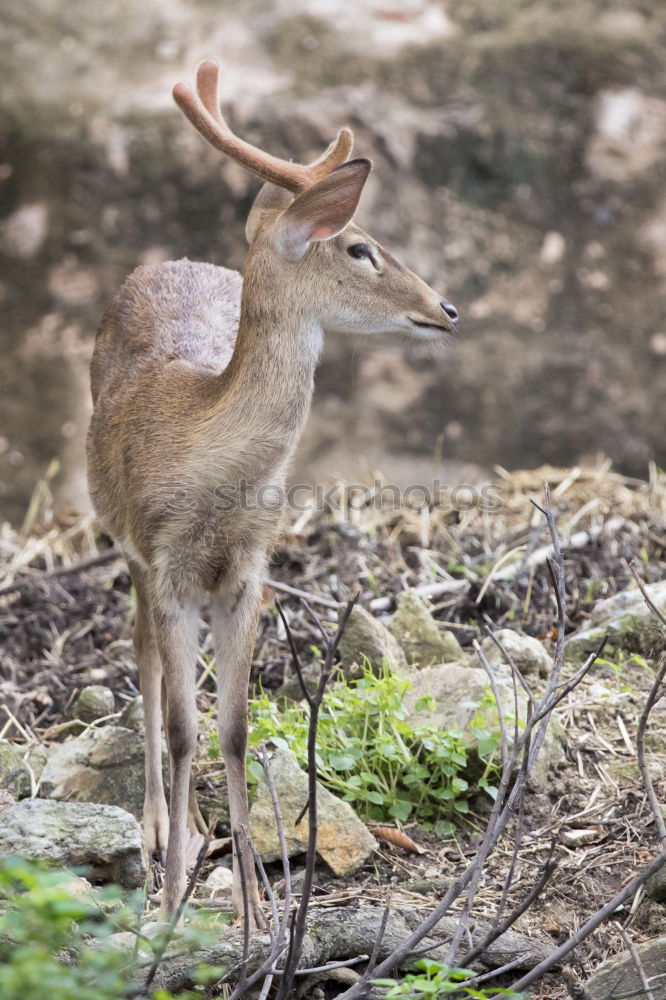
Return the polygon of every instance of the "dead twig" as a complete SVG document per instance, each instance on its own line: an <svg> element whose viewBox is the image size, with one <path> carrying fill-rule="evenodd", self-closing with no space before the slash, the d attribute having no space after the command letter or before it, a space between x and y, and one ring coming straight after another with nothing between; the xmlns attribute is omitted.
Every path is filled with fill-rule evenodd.
<svg viewBox="0 0 666 1000"><path fill-rule="evenodd" d="M384 937L390 914L390 905L387 904L382 915L382 919L367 966L361 978L362 982L368 983L372 977L376 965L380 947Z"/></svg>
<svg viewBox="0 0 666 1000"><path fill-rule="evenodd" d="M465 890L466 902L448 951L447 964L453 964L468 921L472 902L487 859L498 843L521 800L527 780L534 766L545 737L553 708L557 701L556 693L564 660L565 608L564 572L563 556L551 503L550 490L545 485L545 508L537 507L544 514L551 535L553 565L549 571L556 591L557 621L556 647L553 668L547 689L535 707L529 704L524 730L511 749L506 767L503 768L496 796L481 844L467 867L453 883L440 902L402 944L376 968L375 976L382 977L404 962L445 915L453 902ZM365 984L356 984L339 996L339 1000L356 1000L364 995ZM511 787L511 780L519 763L519 770Z"/></svg>
<svg viewBox="0 0 666 1000"><path fill-rule="evenodd" d="M315 870L317 833L317 784L316 745L319 713L324 697L326 686L332 673L336 651L352 610L359 596L357 593L347 604L341 615L334 637L327 644L324 661L317 689L314 695L308 694L289 625L283 612L279 608L292 652L293 663L310 711L307 749L308 771L308 789L307 808L309 829L305 869L301 899L295 918L284 970L275 1000L284 1000L291 995L294 978L301 957L306 928L306 921ZM311 616L315 617L314 612L310 609ZM325 633L320 622L320 630Z"/></svg>
<svg viewBox="0 0 666 1000"><path fill-rule="evenodd" d="M267 892L272 911L274 926L271 936L271 948L267 957L253 973L248 976L246 970L247 955L249 947L249 934L244 931L243 944L243 957L241 963L241 977L227 1000L241 1000L254 985L264 978L260 996L266 996L274 976L278 973L275 964L288 947L288 935L291 901L291 875L282 815L266 749L263 745L257 750L257 757L262 765L268 786L275 818L285 887L282 918L278 921L277 907L274 894L269 886ZM259 871L264 885L268 884L265 870L259 859ZM236 965L225 977L223 982L231 978L238 968ZM259 857L253 844L248 840L255 860Z"/></svg>
<svg viewBox="0 0 666 1000"><path fill-rule="evenodd" d="M552 843L549 857L539 878L532 889L516 907L505 917L503 921L491 929L478 944L461 958L460 963L462 967L467 967L486 950L496 940L501 937L532 904L538 897L558 866L558 860L552 858L555 842Z"/></svg>
<svg viewBox="0 0 666 1000"><path fill-rule="evenodd" d="M122 554L119 549L112 547L95 556L64 566L57 567L48 571L33 571L27 579L16 580L12 583L0 586L0 597L11 593L29 590L36 582L40 583L58 577L76 575L89 569L101 566L118 558L122 558Z"/></svg>
<svg viewBox="0 0 666 1000"><path fill-rule="evenodd" d="M138 993L148 993L167 948L174 935L175 929L183 913L184 909L196 883L200 869L206 857L209 842L205 840L202 844L182 898L177 909L168 924L163 937L157 948L145 980Z"/></svg>
<svg viewBox="0 0 666 1000"><path fill-rule="evenodd" d="M297 597L333 610L337 611L344 607L344 604L314 593L307 592L276 580L269 578L263 578L262 583L275 590L290 596Z"/></svg>
<svg viewBox="0 0 666 1000"><path fill-rule="evenodd" d="M638 764L651 808L662 847L666 847L666 825L661 807L648 769L645 751L645 734L650 713L654 705L664 692L662 688L666 671L666 654L662 660L639 718L636 739L636 748ZM634 564L630 568L647 606L666 627L666 618L651 599L643 581L640 577Z"/></svg>
<svg viewBox="0 0 666 1000"><path fill-rule="evenodd" d="M627 949L630 955L642 987L643 988L645 1000L654 1000L654 994L650 988L645 970L636 946L627 931L617 922L613 922Z"/></svg>
<svg viewBox="0 0 666 1000"><path fill-rule="evenodd" d="M638 573L635 561L631 561L630 568L635 581L644 599L646 604L650 610L657 618L666 629L666 617L662 611L655 605L651 598L644 582Z"/></svg>

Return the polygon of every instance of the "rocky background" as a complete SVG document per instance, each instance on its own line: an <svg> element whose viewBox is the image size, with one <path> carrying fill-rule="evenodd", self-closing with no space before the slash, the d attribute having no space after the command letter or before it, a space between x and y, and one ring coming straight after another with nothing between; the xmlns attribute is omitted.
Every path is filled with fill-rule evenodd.
<svg viewBox="0 0 666 1000"><path fill-rule="evenodd" d="M0 49L3 67L3 104L0 113L0 484L2 513L20 518L27 497L52 458L61 457L60 497L81 506L85 501L82 457L87 411L87 365L98 317L125 275L139 263L183 256L241 267L244 253L243 221L258 185L202 142L174 107L169 92L177 78L191 82L198 59L214 55L223 65L223 104L233 126L253 142L299 160L316 155L342 123L354 126L358 153L374 158L375 168L358 220L459 307L462 318L456 344L446 353L395 341L357 344L331 339L321 367L313 415L294 470L294 476L358 475L365 461L395 480L421 481L435 470L464 477L494 465L569 464L602 450L628 474L643 474L648 460L665 463L662 423L666 378L666 199L664 195L666 136L666 22L660 0L503 0L468 0L464 5L424 0L379 0L357 5L341 0L216 0L118 0L113 4L27 0L4 10Z"/></svg>

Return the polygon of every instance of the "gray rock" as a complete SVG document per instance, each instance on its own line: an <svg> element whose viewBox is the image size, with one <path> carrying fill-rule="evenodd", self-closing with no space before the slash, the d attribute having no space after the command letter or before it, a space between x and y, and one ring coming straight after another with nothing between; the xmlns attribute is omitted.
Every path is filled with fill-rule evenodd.
<svg viewBox="0 0 666 1000"><path fill-rule="evenodd" d="M289 700L297 702L303 700L303 691L298 677L293 673L289 673L276 693L276 698L285 698ZM321 674L321 666L317 663L312 663L303 665L302 670L304 682L309 693L313 694L317 688Z"/></svg>
<svg viewBox="0 0 666 1000"><path fill-rule="evenodd" d="M330 907L311 912L304 941L302 965L321 966L343 955L347 958L370 953L379 940L377 959L381 962L405 942L419 919L418 913L405 907L401 913L392 909L384 920L381 908ZM183 956L183 941L175 939L168 948L170 952L160 964L153 982L153 988L170 989L173 993L191 984L191 969L199 962L231 968L238 967L243 951L242 935L229 929L222 932L212 945ZM516 969L530 969L553 952L552 943L539 938L531 938L510 930L482 952L478 960L481 968L496 968L512 960ZM247 969L250 974L267 958L271 944L267 934L254 934L250 936ZM420 943L436 961L446 963L446 944L442 944L440 937L427 937ZM470 930L472 946L477 945L491 927L487 922L475 921ZM136 941L128 932L111 936L111 940L124 950L131 949ZM442 920L443 933L451 935L456 925L456 916ZM141 955L148 955L142 941L139 946Z"/></svg>
<svg viewBox="0 0 666 1000"><path fill-rule="evenodd" d="M318 784L318 826L317 849L319 855L337 875L347 875L359 869L377 847L377 842L354 812L349 804L338 799L326 789ZM303 853L308 847L308 823L305 817L297 827L296 822L307 799L308 777L300 768L294 756L289 750L275 749L271 759L271 768L279 799L289 856ZM277 828L268 785L264 777L259 784L250 813L251 834L256 848L266 862L277 860L280 856Z"/></svg>
<svg viewBox="0 0 666 1000"><path fill-rule="evenodd" d="M647 881L645 888L647 898L660 903L666 902L666 864Z"/></svg>
<svg viewBox="0 0 666 1000"><path fill-rule="evenodd" d="M401 646L385 626L365 609L355 605L352 611L338 648L343 667L346 674L353 674L354 668L358 668L368 661L374 673L380 671L385 663L390 668L404 671L407 667L407 662Z"/></svg>
<svg viewBox="0 0 666 1000"><path fill-rule="evenodd" d="M421 598L412 590L407 590L397 597L397 610L390 623L389 630L400 645L406 657L408 665L418 669L436 663L442 663L464 660L464 654L455 636L449 631L441 631Z"/></svg>
<svg viewBox="0 0 666 1000"><path fill-rule="evenodd" d="M599 966L585 984L586 990L594 1000L609 1000L621 996L630 996L643 997L644 993L634 959L628 952L624 952ZM666 936L661 936L642 944L637 944L636 949L642 966L651 986L653 1000L666 1000Z"/></svg>
<svg viewBox="0 0 666 1000"><path fill-rule="evenodd" d="M109 935L108 941L110 945L124 952L137 950L137 958L145 960L154 957L154 949L148 945L146 939L152 941L164 934L169 932L169 923L156 920L150 920L141 924L141 938L137 940L136 933L128 931L122 931ZM165 961L184 951L188 956L195 953L195 947L191 941L187 942L188 947L184 947L183 939L179 937L178 929L169 933L169 943L165 952ZM195 959L191 961L190 969L196 964ZM95 941L90 943L95 947Z"/></svg>
<svg viewBox="0 0 666 1000"><path fill-rule="evenodd" d="M139 695L126 703L120 714L117 725L135 732L142 733L144 729L144 721L143 698Z"/></svg>
<svg viewBox="0 0 666 1000"><path fill-rule="evenodd" d="M566 644L566 654L569 659L576 659L586 656L595 651L606 633L610 635L605 652L624 651L652 655L666 648L666 631L648 607L639 589L632 587L596 604L585 629L573 635ZM666 615L666 580L646 586L652 602Z"/></svg>
<svg viewBox="0 0 666 1000"><path fill-rule="evenodd" d="M13 794L9 789L0 787L0 811L3 809L15 804L16 800Z"/></svg>
<svg viewBox="0 0 666 1000"><path fill-rule="evenodd" d="M107 726L88 730L81 735L58 746L52 751L42 774L41 790L44 797L72 801L106 803L126 809L140 819L142 812L145 788L143 739L141 735L131 730L115 726Z"/></svg>
<svg viewBox="0 0 666 1000"><path fill-rule="evenodd" d="M439 729L459 729L470 748L474 749L477 741L470 723L474 718L480 718L487 729L498 731L499 727L495 705L489 680L485 670L461 664L446 664L429 667L415 673L410 677L411 687L405 694L404 700L409 713L410 721L432 725ZM532 781L542 782L552 768L564 762L563 729L556 719L552 717L548 732L532 775ZM503 673L495 678L505 720L509 745L513 740L514 689L510 674ZM520 688L518 694L519 717L524 722L527 712L527 698ZM432 699L431 707L416 708L418 702L427 697Z"/></svg>
<svg viewBox="0 0 666 1000"><path fill-rule="evenodd" d="M211 899L231 898L233 883L233 874L232 870L225 866L216 866L206 878L205 883L207 894Z"/></svg>
<svg viewBox="0 0 666 1000"><path fill-rule="evenodd" d="M629 758L615 757L605 762L605 769L611 778L622 788L629 788L634 789L641 784L642 778L637 759L633 757ZM666 765L660 760L655 757L648 757L646 762L648 773L654 783L662 782L666 774Z"/></svg>
<svg viewBox="0 0 666 1000"><path fill-rule="evenodd" d="M33 794L33 780L37 786L47 760L47 751L42 745L24 746L0 739L0 786L10 792L14 798L20 799Z"/></svg>
<svg viewBox="0 0 666 1000"><path fill-rule="evenodd" d="M505 628L497 631L496 636L512 660L519 672L523 675L535 675L546 678L552 669L553 661L539 640L519 633L511 629ZM487 636L481 641L481 648L491 666L498 666L508 662L491 638Z"/></svg>
<svg viewBox="0 0 666 1000"><path fill-rule="evenodd" d="M115 698L112 690L102 685L90 685L82 690L73 707L72 714L73 718L78 719L85 723L91 723L97 720L113 714L115 710Z"/></svg>
<svg viewBox="0 0 666 1000"><path fill-rule="evenodd" d="M147 872L142 849L141 830L135 818L127 812L115 806L76 802L59 802L40 799L27 799L2 810L0 828L0 855L16 854L29 859L46 860L69 867L85 866L90 868L90 878L95 881L115 882L126 888L137 888L143 884Z"/></svg>

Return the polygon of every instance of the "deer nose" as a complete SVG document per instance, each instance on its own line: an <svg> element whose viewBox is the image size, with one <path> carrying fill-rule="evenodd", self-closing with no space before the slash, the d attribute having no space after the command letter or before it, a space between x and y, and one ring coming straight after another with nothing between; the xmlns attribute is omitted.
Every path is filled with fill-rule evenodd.
<svg viewBox="0 0 666 1000"><path fill-rule="evenodd" d="M454 305L443 300L441 303L442 308L450 319L454 325L457 323L459 316L458 312Z"/></svg>

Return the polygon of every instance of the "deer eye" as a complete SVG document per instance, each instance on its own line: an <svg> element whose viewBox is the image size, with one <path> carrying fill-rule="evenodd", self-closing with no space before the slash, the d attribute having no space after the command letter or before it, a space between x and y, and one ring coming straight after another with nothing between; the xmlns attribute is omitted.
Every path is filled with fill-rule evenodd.
<svg viewBox="0 0 666 1000"><path fill-rule="evenodd" d="M349 255L356 259L366 258L372 261L372 254L368 245L364 243L357 243L348 247L348 251Z"/></svg>

